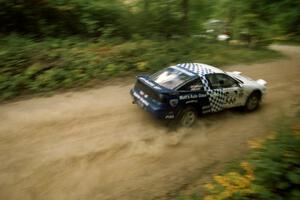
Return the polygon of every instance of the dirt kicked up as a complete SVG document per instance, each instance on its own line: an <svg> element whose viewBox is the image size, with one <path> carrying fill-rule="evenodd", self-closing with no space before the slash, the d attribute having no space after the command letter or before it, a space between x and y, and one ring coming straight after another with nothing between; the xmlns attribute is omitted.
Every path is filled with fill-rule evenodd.
<svg viewBox="0 0 300 200"><path fill-rule="evenodd" d="M199 119L195 127L188 129L180 129L172 131L132 103L128 92L131 85L121 83L117 85L103 87L86 91L59 94L52 97L36 98L0 105L0 199L11 200L18 200L41 199L45 200L106 199L169 199L183 189L190 191L199 189L201 181L216 167L241 156L247 151L247 140L265 134L273 120L283 115L288 115L293 113L295 106L299 104L300 96L300 47L292 46L272 46L287 55L286 59L251 65L239 65L227 67L226 71L240 71L256 79L262 78L268 81L268 93L260 109L256 112L247 114L231 110L216 114L205 116Z"/></svg>

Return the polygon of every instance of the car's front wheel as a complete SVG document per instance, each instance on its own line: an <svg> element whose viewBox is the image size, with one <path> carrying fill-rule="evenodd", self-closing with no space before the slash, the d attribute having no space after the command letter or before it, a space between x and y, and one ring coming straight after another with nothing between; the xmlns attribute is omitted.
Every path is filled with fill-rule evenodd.
<svg viewBox="0 0 300 200"><path fill-rule="evenodd" d="M248 98L245 105L245 110L248 111L253 111L258 108L260 103L261 97L260 93L258 92L253 92Z"/></svg>
<svg viewBox="0 0 300 200"><path fill-rule="evenodd" d="M182 127L190 127L196 122L197 118L197 113L195 109L191 107L186 107L188 108L183 109L180 115L179 116L179 122Z"/></svg>

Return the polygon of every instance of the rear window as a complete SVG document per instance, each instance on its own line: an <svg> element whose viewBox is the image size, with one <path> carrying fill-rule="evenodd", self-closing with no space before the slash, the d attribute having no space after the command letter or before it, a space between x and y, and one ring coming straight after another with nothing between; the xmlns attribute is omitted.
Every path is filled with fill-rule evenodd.
<svg viewBox="0 0 300 200"><path fill-rule="evenodd" d="M151 79L160 85L166 88L170 89L174 89L182 84L187 81L191 79L191 77L183 72L178 70L174 68L167 68L165 69L160 71L156 73L151 76Z"/></svg>

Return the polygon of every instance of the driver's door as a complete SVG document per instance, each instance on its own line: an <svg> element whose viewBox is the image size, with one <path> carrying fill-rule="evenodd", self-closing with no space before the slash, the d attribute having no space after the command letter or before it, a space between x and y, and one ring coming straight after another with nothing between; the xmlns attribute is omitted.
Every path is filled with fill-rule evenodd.
<svg viewBox="0 0 300 200"><path fill-rule="evenodd" d="M200 78L197 78L192 81L189 82L182 86L177 89L180 95L179 98L182 106L183 105L184 106L190 104L197 105L198 109L200 109L202 113L203 112L208 108L209 104L208 98L204 89L203 84Z"/></svg>
<svg viewBox="0 0 300 200"><path fill-rule="evenodd" d="M210 84L210 86L212 90L211 95L213 96L217 95L221 95L222 103L222 108L230 108L238 106L240 106L242 103L243 90L242 89L237 81L231 77L225 74L207 74L206 77Z"/></svg>

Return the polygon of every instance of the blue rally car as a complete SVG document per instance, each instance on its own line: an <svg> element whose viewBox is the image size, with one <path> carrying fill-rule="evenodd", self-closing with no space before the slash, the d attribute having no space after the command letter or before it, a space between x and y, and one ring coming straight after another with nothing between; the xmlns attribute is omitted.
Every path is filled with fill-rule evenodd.
<svg viewBox="0 0 300 200"><path fill-rule="evenodd" d="M158 118L167 119L177 119L182 126L192 126L196 120L199 113L208 113L217 112L229 108L242 106L248 111L253 111L258 107L265 92L266 88L266 81L260 79L256 81L248 77L240 75L240 72L226 72L220 69L205 64L193 63L186 63L168 67L150 76L138 76L135 85L130 92L133 98L133 103L135 103Z"/></svg>

